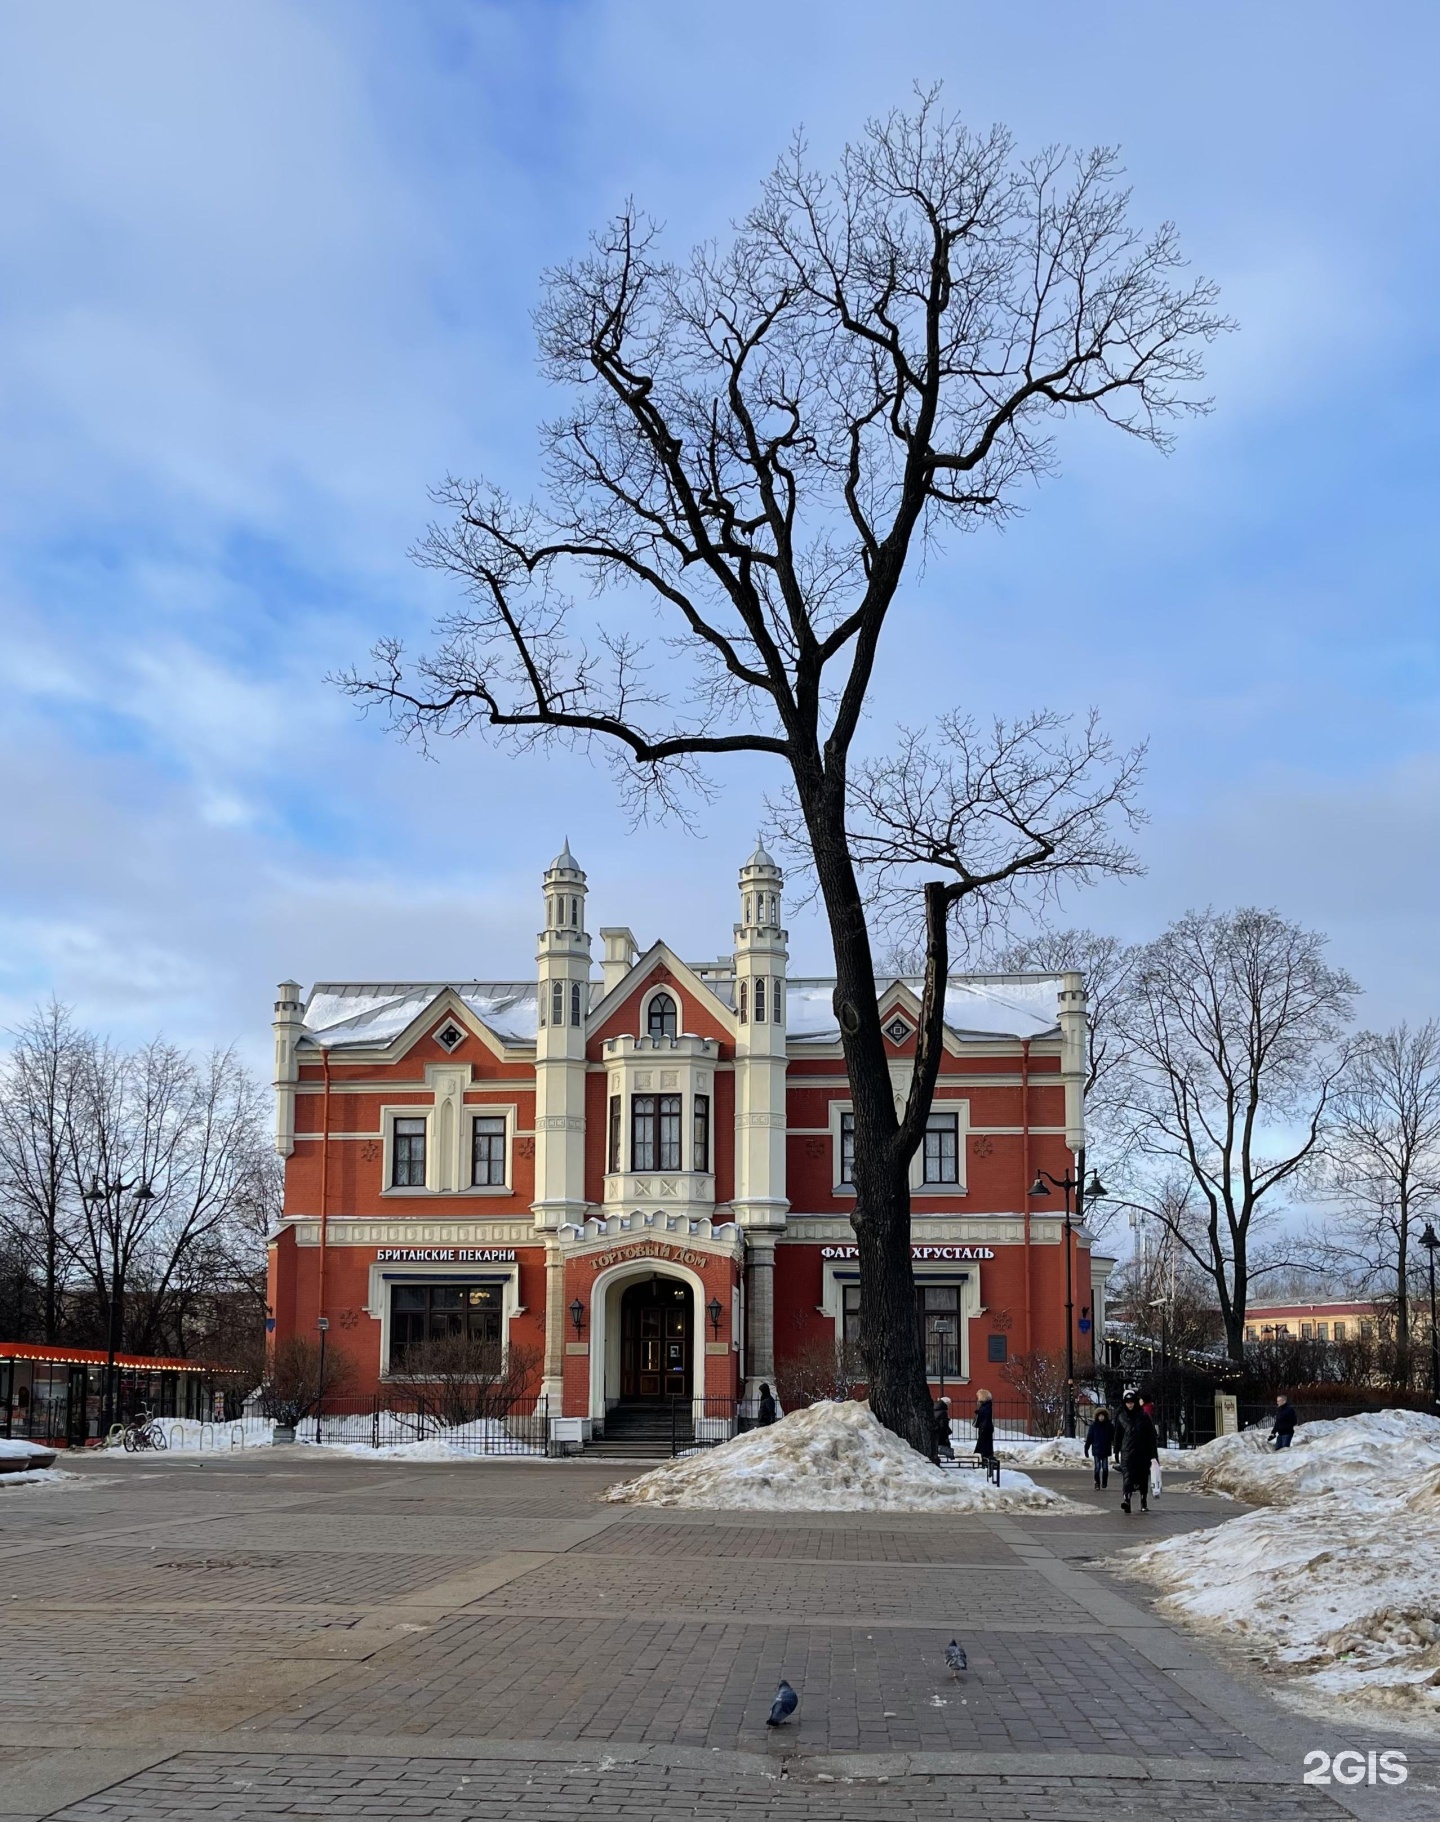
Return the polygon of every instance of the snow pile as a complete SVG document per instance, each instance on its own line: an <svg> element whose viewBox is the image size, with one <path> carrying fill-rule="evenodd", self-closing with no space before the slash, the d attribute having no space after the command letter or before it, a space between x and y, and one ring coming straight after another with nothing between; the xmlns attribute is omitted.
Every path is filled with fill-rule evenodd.
<svg viewBox="0 0 1440 1822"><path fill-rule="evenodd" d="M1300 1425L1289 1450L1273 1450L1262 1426L1216 1439L1193 1452L1191 1459L1200 1470L1197 1489L1228 1494L1255 1506L1288 1505L1301 1499L1326 1495L1348 1496L1351 1491L1385 1496L1401 1492L1401 1483L1440 1465L1440 1419L1413 1410L1390 1410Z"/></svg>
<svg viewBox="0 0 1440 1822"><path fill-rule="evenodd" d="M431 1427L431 1434L420 1436L392 1430L377 1447L373 1446L374 1427L371 1416L337 1420L326 1416L321 1447L360 1458L383 1460L438 1461L470 1461L514 1456L545 1457L548 1449L544 1440L513 1435L500 1420L485 1417L455 1426ZM314 1419L297 1430L297 1441L314 1446Z"/></svg>
<svg viewBox="0 0 1440 1822"><path fill-rule="evenodd" d="M1204 1532L1187 1534L1125 1553L1119 1565L1165 1589L1161 1607L1200 1626L1243 1640L1261 1652L1271 1668L1293 1675L1292 1692L1302 1703L1440 1723L1440 1423L1422 1414L1393 1411L1301 1427L1291 1450L1262 1455L1263 1438L1226 1437L1207 1447L1210 1484L1268 1506Z"/></svg>
<svg viewBox="0 0 1440 1822"><path fill-rule="evenodd" d="M260 1417L246 1417L237 1420L201 1421L190 1419L166 1418L157 1420L169 1450L184 1452L228 1452L233 1449L272 1446L275 1421Z"/></svg>
<svg viewBox="0 0 1440 1822"><path fill-rule="evenodd" d="M1062 1437L1048 1438L1000 1438L998 1453L1002 1461L1014 1460L1027 1468L1091 1468L1091 1460L1084 1453L1082 1439ZM1172 1445L1160 1449L1161 1468L1176 1468L1189 1465L1196 1459L1197 1451L1184 1451Z"/></svg>
<svg viewBox="0 0 1440 1822"><path fill-rule="evenodd" d="M608 1490L604 1498L615 1502L710 1509L846 1511L851 1510L975 1511L1014 1508L1074 1510L1072 1502L1009 1469L997 1489L978 1471L957 1472L936 1467L878 1422L864 1403L819 1403L697 1455L676 1461Z"/></svg>

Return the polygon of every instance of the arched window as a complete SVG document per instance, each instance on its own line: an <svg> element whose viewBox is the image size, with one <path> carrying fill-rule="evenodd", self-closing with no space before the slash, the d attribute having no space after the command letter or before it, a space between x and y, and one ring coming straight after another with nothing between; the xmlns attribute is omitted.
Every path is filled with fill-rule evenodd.
<svg viewBox="0 0 1440 1822"><path fill-rule="evenodd" d="M650 1000L647 1013L647 1033L652 1039L677 1037L677 1010L675 1001L668 993L659 992Z"/></svg>

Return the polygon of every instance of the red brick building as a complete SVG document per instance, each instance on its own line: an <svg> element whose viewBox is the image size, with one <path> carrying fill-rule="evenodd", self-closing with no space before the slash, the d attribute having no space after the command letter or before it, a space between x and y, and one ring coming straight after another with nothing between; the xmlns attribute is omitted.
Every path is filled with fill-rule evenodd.
<svg viewBox="0 0 1440 1822"><path fill-rule="evenodd" d="M776 1363L855 1331L860 1290L850 1222L848 1090L829 980L789 978L779 870L761 848L742 868L732 954L717 962L687 962L660 941L642 953L628 928L603 928L598 979L591 958L584 876L566 846L546 874L536 979L519 982L385 983L282 983L275 1013L278 1148L287 1161L284 1218L271 1246L270 1293L275 1336L314 1335L321 1314L367 1385L379 1385L414 1338L460 1330L541 1355L548 1408L598 1432L616 1403L706 1394L728 1400L776 1379ZM1000 1369L1013 1353L1065 1347L1066 1266L1062 1199L1029 1197L1038 1169L1063 1177L1083 1142L1084 994L1080 976L954 976L935 1111L912 1173L917 1314L934 1377L1007 1389ZM1070 1239L1077 1363L1089 1362L1092 1318L1103 1324L1103 1268L1080 1225ZM898 1096L913 1065L918 982L897 979L885 985L880 1006Z"/></svg>

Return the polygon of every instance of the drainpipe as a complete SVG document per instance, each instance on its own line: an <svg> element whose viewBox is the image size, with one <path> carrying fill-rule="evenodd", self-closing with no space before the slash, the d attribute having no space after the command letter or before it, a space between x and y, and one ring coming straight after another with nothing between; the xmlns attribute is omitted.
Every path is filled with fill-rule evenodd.
<svg viewBox="0 0 1440 1822"><path fill-rule="evenodd" d="M1033 1181L1030 1144L1031 1136L1029 1085L1030 1039L1024 1038L1021 1042L1022 1152L1022 1201L1024 1232L1023 1266L1024 1276L1024 1347L1027 1354L1032 1350L1032 1249L1030 1186Z"/></svg>
<svg viewBox="0 0 1440 1822"><path fill-rule="evenodd" d="M322 1104L322 1142L319 1205L319 1259L317 1297L317 1324L325 1315L326 1270L328 1233L328 1190L331 1072L328 1048L321 1051L324 1081Z"/></svg>

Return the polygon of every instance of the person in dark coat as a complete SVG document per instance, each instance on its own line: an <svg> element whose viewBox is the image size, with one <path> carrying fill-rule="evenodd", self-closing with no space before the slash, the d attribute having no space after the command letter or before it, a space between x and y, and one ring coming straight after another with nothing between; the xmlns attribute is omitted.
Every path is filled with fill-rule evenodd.
<svg viewBox="0 0 1440 1822"><path fill-rule="evenodd" d="M1290 1448L1297 1422L1297 1418L1295 1410L1284 1393L1279 1393L1276 1400L1277 1408L1270 1434L1275 1450Z"/></svg>
<svg viewBox="0 0 1440 1822"><path fill-rule="evenodd" d="M951 1420L949 1399L941 1397L933 1406L932 1425L932 1434L936 1456L942 1460L954 1460L954 1454L951 1437Z"/></svg>
<svg viewBox="0 0 1440 1822"><path fill-rule="evenodd" d="M775 1424L777 1416L777 1409L774 1396L768 1384L763 1382L760 1387L758 1406L758 1426L764 1427Z"/></svg>
<svg viewBox="0 0 1440 1822"><path fill-rule="evenodd" d="M993 1400L991 1392L982 1388L977 1391L977 1402L975 1416L975 1452L988 1476L995 1468Z"/></svg>
<svg viewBox="0 0 1440 1822"><path fill-rule="evenodd" d="M1122 1493L1121 1510L1130 1514L1132 1494L1139 1491L1142 1511L1147 1511L1151 1463L1159 1459L1158 1440L1154 1424L1141 1406L1137 1392L1127 1391L1122 1402L1117 1451L1122 1472Z"/></svg>
<svg viewBox="0 0 1440 1822"><path fill-rule="evenodd" d="M1109 1464L1115 1441L1115 1436L1108 1409L1102 1406L1097 1408L1085 1436L1083 1453L1092 1460L1095 1487L1099 1489L1108 1487Z"/></svg>

